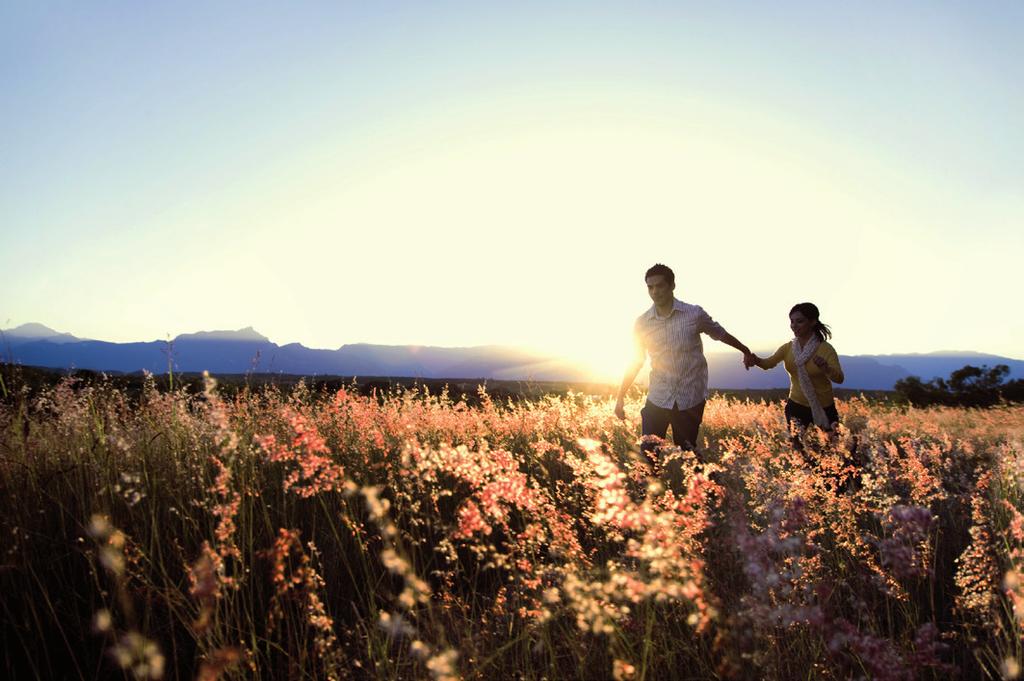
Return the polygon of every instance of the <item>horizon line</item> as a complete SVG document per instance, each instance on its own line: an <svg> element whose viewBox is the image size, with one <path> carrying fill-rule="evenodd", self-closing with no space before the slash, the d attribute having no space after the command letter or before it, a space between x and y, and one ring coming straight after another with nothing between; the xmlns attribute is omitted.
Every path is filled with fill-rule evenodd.
<svg viewBox="0 0 1024 681"><path fill-rule="evenodd" d="M40 326L53 333L52 336L38 336L33 339L44 341L54 336L69 336L75 339L71 342L100 342L114 344L173 342L183 336L202 334L238 334L249 331L260 337L260 341L280 347L291 345L299 345L310 350L337 351L345 347L362 345L397 348L426 348L448 350L461 350L487 348L502 348L540 354L548 358L571 359L573 355L526 345L493 342L474 345L441 345L426 343L384 343L369 341L359 341L343 343L335 347L317 347L306 345L301 341L278 342L258 331L251 325L236 329L217 329L182 332L169 339L133 340L113 341L94 338L79 337L70 332L57 330L41 322L32 321L20 324L11 328L0 329L0 336L26 326ZM881 353L837 353L842 356L855 357L937 356L942 355L978 355L1024 362L1024 357L1016 357L986 351L943 349L941 350L893 352ZM730 350L710 349L705 348L704 354L732 354ZM773 345L761 348L766 349L777 346Z"/></svg>

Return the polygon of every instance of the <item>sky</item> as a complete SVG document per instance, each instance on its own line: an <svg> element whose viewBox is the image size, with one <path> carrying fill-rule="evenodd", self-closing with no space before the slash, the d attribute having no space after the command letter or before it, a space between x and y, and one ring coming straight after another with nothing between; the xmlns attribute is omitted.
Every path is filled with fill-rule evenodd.
<svg viewBox="0 0 1024 681"><path fill-rule="evenodd" d="M357 342L454 346L515 345L576 358L612 373L626 364L634 319L650 306L642 275L656 261L675 269L678 299L699 305L755 351L774 348L789 338L787 313L795 302L815 301L841 355L970 350L1024 358L1020 265L1024 235L1024 4L1017 2L628 2L135 3L3 3L0 17L0 329L34 321L82 337L114 341L156 340L201 330L254 327L275 342L330 348ZM706 351L729 350L708 340Z"/></svg>

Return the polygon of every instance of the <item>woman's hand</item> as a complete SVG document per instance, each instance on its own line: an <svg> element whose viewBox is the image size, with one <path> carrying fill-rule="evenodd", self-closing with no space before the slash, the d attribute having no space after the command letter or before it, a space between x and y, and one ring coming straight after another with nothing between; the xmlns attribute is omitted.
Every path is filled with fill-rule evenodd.
<svg viewBox="0 0 1024 681"><path fill-rule="evenodd" d="M833 377L833 373L831 368L827 361L821 357L816 355L813 359L814 363L830 381Z"/></svg>

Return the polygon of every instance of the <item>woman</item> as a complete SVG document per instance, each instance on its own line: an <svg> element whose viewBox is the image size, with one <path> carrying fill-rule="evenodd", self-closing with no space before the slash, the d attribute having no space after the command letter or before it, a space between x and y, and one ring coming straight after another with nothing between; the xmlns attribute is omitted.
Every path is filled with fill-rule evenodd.
<svg viewBox="0 0 1024 681"><path fill-rule="evenodd" d="M791 387L785 410L787 424L792 428L794 422L803 429L813 424L825 430L832 430L839 422L839 416L834 403L832 383L841 384L845 378L835 350L827 341L832 335L830 329L820 321L818 308L814 304L806 302L795 305L789 313L790 327L794 334L794 338L779 348L771 357L764 359L752 354L746 362L766 370L774 367L782 360L791 378Z"/></svg>

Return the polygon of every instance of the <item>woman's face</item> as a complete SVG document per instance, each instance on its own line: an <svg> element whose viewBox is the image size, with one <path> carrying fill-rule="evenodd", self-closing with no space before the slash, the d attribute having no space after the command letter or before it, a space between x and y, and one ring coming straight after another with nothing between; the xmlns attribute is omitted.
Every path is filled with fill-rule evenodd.
<svg viewBox="0 0 1024 681"><path fill-rule="evenodd" d="M801 339L808 338L813 332L816 321L806 318L801 312L797 311L790 314L790 328L796 337Z"/></svg>

